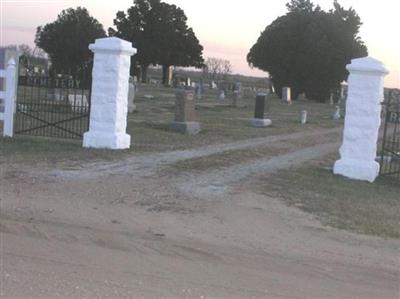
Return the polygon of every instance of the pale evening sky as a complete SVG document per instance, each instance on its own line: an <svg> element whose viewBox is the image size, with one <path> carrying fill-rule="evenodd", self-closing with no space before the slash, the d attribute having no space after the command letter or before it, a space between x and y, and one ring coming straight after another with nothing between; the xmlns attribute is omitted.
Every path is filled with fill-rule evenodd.
<svg viewBox="0 0 400 299"><path fill-rule="evenodd" d="M194 30L204 48L204 57L212 57L225 58L232 62L235 73L259 76L266 76L263 71L249 69L246 60L246 55L251 46L255 43L261 32L268 25L279 16L286 13L285 4L290 0L249 0L245 1L231 0L165 0L165 2L175 4L184 10L188 18L188 23ZM106 30L111 26L117 10L125 10L132 5L132 0L101 1L97 0L49 0L45 1L31 0L0 0L0 45L27 43L33 47L34 34L37 26L53 21L61 10L69 7L84 6L89 10L90 14L99 20ZM347 8L351 6L358 12L364 24L361 29L361 36L368 47L370 55L384 62L391 72L386 81L386 86L400 88L400 41L399 32L400 24L398 16L400 9L400 0L394 0L367 1L363 0L339 0L340 4ZM333 0L313 0L324 9L331 9Z"/></svg>

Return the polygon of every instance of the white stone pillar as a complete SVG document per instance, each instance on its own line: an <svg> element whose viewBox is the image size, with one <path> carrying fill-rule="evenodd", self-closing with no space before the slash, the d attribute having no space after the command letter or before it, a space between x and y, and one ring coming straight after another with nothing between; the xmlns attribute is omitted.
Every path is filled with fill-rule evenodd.
<svg viewBox="0 0 400 299"><path fill-rule="evenodd" d="M94 60L92 80L91 105L89 133L84 133L83 146L91 148L126 149L130 147L130 135L126 134L129 81L129 75L131 58L136 52L131 43L115 37L105 38L97 39L95 43L90 45L89 48L94 54Z"/></svg>
<svg viewBox="0 0 400 299"><path fill-rule="evenodd" d="M370 57L364 58L354 59L347 69L350 73L348 81L348 94L346 106L346 112L344 133L342 146L340 150L341 159L336 162L334 168L334 173L348 177L352 179L374 182L379 173L379 164L375 161L377 152L377 142L381 120L380 116L381 112L381 101L383 100L384 82L384 77L389 73L383 64L379 61Z"/></svg>
<svg viewBox="0 0 400 299"><path fill-rule="evenodd" d="M13 131L14 117L16 98L16 63L14 59L15 58L11 58L7 64L5 82L5 92L6 94L4 100L4 112L3 133L3 137L13 137Z"/></svg>

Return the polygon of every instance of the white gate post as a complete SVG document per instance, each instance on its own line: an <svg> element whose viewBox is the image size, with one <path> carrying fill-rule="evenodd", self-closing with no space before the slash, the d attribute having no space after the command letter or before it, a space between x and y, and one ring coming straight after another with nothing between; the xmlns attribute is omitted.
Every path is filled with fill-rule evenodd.
<svg viewBox="0 0 400 299"><path fill-rule="evenodd" d="M376 161L378 135L381 122L381 101L383 100L384 82L384 77L389 73L383 64L379 61L370 57L366 57L352 60L351 64L346 67L350 74L348 81L348 94L346 106L345 126L342 146L340 150L341 159L335 163L334 169L334 173L348 177L352 179L374 182L379 174L380 165Z"/></svg>
<svg viewBox="0 0 400 299"><path fill-rule="evenodd" d="M5 137L13 137L13 127L14 117L15 103L15 99L16 87L15 89L16 79L15 80L16 75L15 71L16 69L16 64L15 59L11 58L8 63L6 68L5 85L5 93L6 91L4 102L4 112L3 135Z"/></svg>
<svg viewBox="0 0 400 299"><path fill-rule="evenodd" d="M131 136L126 134L129 81L129 75L131 58L136 52L131 43L115 37L98 39L88 47L94 54L94 59L92 83L90 122L89 132L84 134L83 147L93 148L126 149L130 147Z"/></svg>

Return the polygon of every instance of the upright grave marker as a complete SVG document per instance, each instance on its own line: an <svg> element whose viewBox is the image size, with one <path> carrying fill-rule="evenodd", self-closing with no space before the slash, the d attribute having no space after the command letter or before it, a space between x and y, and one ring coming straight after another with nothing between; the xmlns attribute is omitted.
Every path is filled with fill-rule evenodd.
<svg viewBox="0 0 400 299"><path fill-rule="evenodd" d="M254 127L266 127L271 125L272 123L270 119L265 119L265 112L266 100L267 94L263 93L258 93L256 97L256 100L254 117L251 121L251 125Z"/></svg>
<svg viewBox="0 0 400 299"><path fill-rule="evenodd" d="M289 104L291 104L291 88L289 87L283 87L282 90L282 100Z"/></svg>
<svg viewBox="0 0 400 299"><path fill-rule="evenodd" d="M95 43L88 46L94 53L94 58L91 105L90 122L89 132L84 134L83 147L92 148L125 149L129 148L131 139L130 135L126 134L129 81L129 74L131 58L136 52L131 43L115 37L105 38L97 39Z"/></svg>
<svg viewBox="0 0 400 299"><path fill-rule="evenodd" d="M135 112L136 110L136 105L134 104L136 88L133 78L134 77L129 77L129 83L128 100L128 112L131 113Z"/></svg>
<svg viewBox="0 0 400 299"><path fill-rule="evenodd" d="M342 146L340 150L341 159L336 162L334 168L334 173L358 180L363 180L371 182L375 181L379 173L380 166L376 161L378 133L381 121L381 101L383 100L384 82L384 77L389 73L383 64L379 61L370 57L366 57L352 60L351 64L346 67L350 74L348 81L348 96L346 106L345 126Z"/></svg>
<svg viewBox="0 0 400 299"><path fill-rule="evenodd" d="M308 114L307 110L302 110L300 114L300 121L302 125L303 125L307 124L308 118Z"/></svg>
<svg viewBox="0 0 400 299"><path fill-rule="evenodd" d="M236 82L234 85L233 89L232 102L232 106L237 107L239 106L239 103L242 98L242 84L240 82Z"/></svg>
<svg viewBox="0 0 400 299"><path fill-rule="evenodd" d="M194 135L198 134L200 131L200 124L196 121L197 119L195 113L194 92L191 90L178 90L176 94L175 120L171 125L172 130L185 134Z"/></svg>

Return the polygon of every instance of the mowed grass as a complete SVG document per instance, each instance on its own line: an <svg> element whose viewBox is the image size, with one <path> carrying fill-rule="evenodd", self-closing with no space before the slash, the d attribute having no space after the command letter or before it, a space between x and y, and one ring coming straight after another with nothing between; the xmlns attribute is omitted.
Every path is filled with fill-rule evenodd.
<svg viewBox="0 0 400 299"><path fill-rule="evenodd" d="M400 238L400 184L398 179L391 177L380 177L374 184L350 180L341 176L334 176L329 166L333 165L335 158L330 158L305 165L301 168L281 171L266 178L262 178L261 192L281 199L290 206L295 206L314 215L325 225L364 234L378 236L386 238Z"/></svg>
<svg viewBox="0 0 400 299"><path fill-rule="evenodd" d="M190 149L206 145L231 142L246 139L318 129L339 127L342 123L331 120L334 108L330 105L310 102L297 102L290 106L284 103L274 95L269 96L268 101L269 108L266 117L271 118L273 125L267 128L261 129L250 127L250 120L254 115L255 93L244 96L238 107L233 107L228 94L226 101L217 101L217 91L208 91L201 100L196 100L196 114L202 129L201 134L194 136L182 135L171 131L169 127L174 118L175 108L175 97L173 89L142 87L136 102L138 111L129 117L128 131L133 137L133 143L145 145L157 149L175 150ZM305 109L309 111L310 121L307 125L300 125L300 112ZM143 94L152 94L155 99L144 99Z"/></svg>
<svg viewBox="0 0 400 299"><path fill-rule="evenodd" d="M125 151L91 150L83 149L81 140L68 140L17 135L13 140L0 138L0 163L19 162L27 163L46 162L74 162L85 161L119 159L131 155L154 152L158 152L187 149L192 149L211 144L224 143L252 138L326 128L331 128L341 126L342 122L332 121L333 107L327 104L308 102L295 102L289 106L273 95L268 97L268 117L272 119L273 124L270 128L258 129L250 126L250 119L254 115L255 93L247 92L240 103L240 107L232 107L229 94L224 102L217 101L217 92L213 90L207 91L203 98L196 101L196 113L202 128L201 134L194 136L183 135L170 130L170 123L174 120L175 106L175 89L145 85L140 85L136 98L137 111L129 115L127 131L132 137L132 149ZM300 125L300 111L305 109L309 112L309 123L305 125ZM147 99L144 95L152 95L155 99Z"/></svg>

